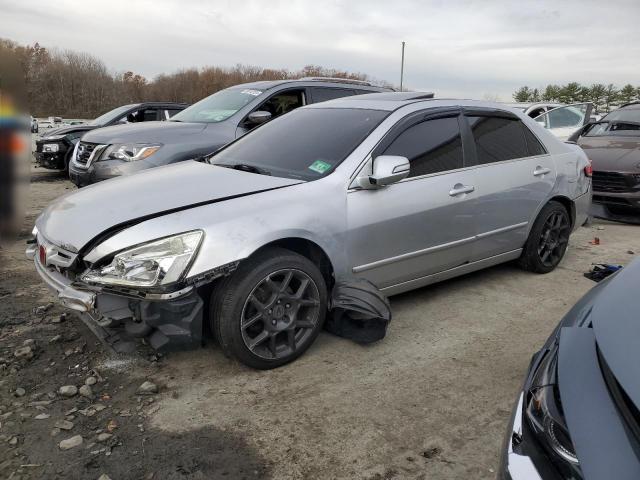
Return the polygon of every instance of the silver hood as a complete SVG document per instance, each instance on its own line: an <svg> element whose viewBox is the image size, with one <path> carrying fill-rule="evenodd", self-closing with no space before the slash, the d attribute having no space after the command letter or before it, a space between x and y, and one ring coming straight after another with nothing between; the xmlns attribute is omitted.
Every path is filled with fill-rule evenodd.
<svg viewBox="0 0 640 480"><path fill-rule="evenodd" d="M255 174L196 162L189 161L152 169L138 174L118 178L96 184L71 193L56 200L45 209L36 221L39 234L52 243L76 254L93 239L107 230L157 216L196 206L301 183L299 180Z"/></svg>

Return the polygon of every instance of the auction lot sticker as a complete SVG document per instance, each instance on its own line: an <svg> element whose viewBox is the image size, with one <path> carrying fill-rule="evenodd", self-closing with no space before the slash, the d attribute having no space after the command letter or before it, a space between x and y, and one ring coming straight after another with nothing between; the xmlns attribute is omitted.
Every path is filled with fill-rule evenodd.
<svg viewBox="0 0 640 480"><path fill-rule="evenodd" d="M330 164L321 160L317 160L307 168L311 170L318 173L322 174L324 173L331 168Z"/></svg>

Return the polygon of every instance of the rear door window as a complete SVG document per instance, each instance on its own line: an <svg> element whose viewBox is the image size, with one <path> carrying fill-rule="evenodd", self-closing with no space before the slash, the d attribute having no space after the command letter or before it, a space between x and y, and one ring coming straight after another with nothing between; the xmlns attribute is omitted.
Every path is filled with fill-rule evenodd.
<svg viewBox="0 0 640 480"><path fill-rule="evenodd" d="M312 99L314 103L322 102L354 95L355 91L351 89L340 88L318 87L312 87L311 90Z"/></svg>
<svg viewBox="0 0 640 480"><path fill-rule="evenodd" d="M386 148L383 155L396 155L408 158L410 163L410 172L409 177L414 177L462 168L464 164L460 129L457 116L423 121L406 129Z"/></svg>
<svg viewBox="0 0 640 480"><path fill-rule="evenodd" d="M476 148L477 164L487 164L531 156L528 149L524 126L520 120L502 117L484 116L468 116L467 118L472 132ZM532 150L539 150L541 145L536 146L532 141Z"/></svg>

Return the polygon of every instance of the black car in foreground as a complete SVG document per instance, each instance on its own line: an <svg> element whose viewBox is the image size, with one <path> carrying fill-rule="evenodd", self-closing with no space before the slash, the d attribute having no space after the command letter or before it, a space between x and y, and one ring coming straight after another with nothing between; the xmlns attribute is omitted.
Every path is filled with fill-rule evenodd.
<svg viewBox="0 0 640 480"><path fill-rule="evenodd" d="M185 109L189 104L166 102L148 102L121 106L106 113L86 124L72 125L53 129L43 134L36 142L35 158L39 165L45 168L61 170L67 170L75 145L86 132L108 126L129 124L150 121L167 120L177 113Z"/></svg>
<svg viewBox="0 0 640 480"><path fill-rule="evenodd" d="M499 478L516 480L527 479L640 479L640 301L638 296L640 284L640 258L595 286L565 316L541 350L533 356L523 389L513 413L501 461Z"/></svg>

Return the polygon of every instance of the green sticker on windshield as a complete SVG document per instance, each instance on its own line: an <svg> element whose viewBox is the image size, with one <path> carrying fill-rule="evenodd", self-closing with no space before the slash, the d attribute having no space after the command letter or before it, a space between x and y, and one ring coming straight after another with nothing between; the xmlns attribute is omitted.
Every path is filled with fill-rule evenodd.
<svg viewBox="0 0 640 480"><path fill-rule="evenodd" d="M324 173L331 168L330 164L321 160L315 160L308 168L313 171L322 174Z"/></svg>

